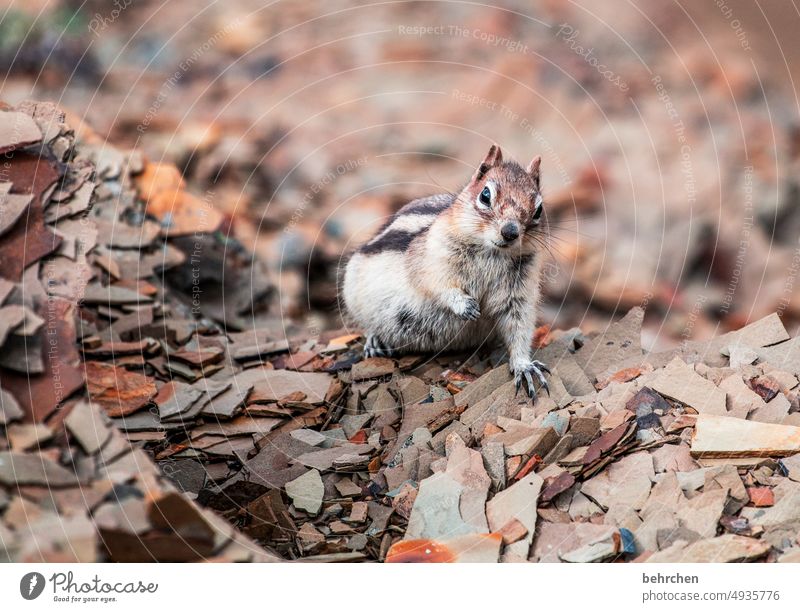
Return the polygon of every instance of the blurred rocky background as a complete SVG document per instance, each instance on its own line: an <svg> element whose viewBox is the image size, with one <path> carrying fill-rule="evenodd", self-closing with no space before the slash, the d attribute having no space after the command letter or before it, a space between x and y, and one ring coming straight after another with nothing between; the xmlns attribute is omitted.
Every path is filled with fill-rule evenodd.
<svg viewBox="0 0 800 612"><path fill-rule="evenodd" d="M259 292L257 316L312 332L339 327L336 275L344 255L397 208L413 197L460 186L492 141L523 162L541 153L552 238L542 322L592 331L635 306L645 307L644 341L648 348L668 348L688 339L703 339L777 312L792 335L800 322L800 217L797 169L800 147L796 79L800 46L795 35L800 17L791 5L730 0L710 3L674 2L508 1L501 7L443 2L354 3L339 0L265 3L252 0L177 2L146 1L8 0L0 3L0 98L13 106L30 98L54 101L118 146L142 151L151 164L177 167L190 191L210 203L226 218L219 231L261 259L254 287L274 286L266 304Z"/></svg>

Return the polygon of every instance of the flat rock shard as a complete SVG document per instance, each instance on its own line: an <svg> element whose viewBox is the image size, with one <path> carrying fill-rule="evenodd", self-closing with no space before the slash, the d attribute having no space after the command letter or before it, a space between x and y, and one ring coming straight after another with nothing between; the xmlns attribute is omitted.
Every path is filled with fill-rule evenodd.
<svg viewBox="0 0 800 612"><path fill-rule="evenodd" d="M695 372L693 368L676 357L660 373L651 384L652 388L663 396L679 401L689 406L701 414L723 415L727 413L726 400L726 394L712 382L704 378Z"/></svg>
<svg viewBox="0 0 800 612"><path fill-rule="evenodd" d="M324 487L319 470L312 469L292 481L286 483L285 488L287 493L292 500L296 508L306 511L313 515L317 514L321 508L324 494Z"/></svg>
<svg viewBox="0 0 800 612"><path fill-rule="evenodd" d="M724 458L751 457L782 457L800 452L800 427L751 421L730 417L702 414L698 416L691 444L691 454L695 457Z"/></svg>
<svg viewBox="0 0 800 612"><path fill-rule="evenodd" d="M396 543L389 549L386 559L386 563L494 563L498 561L503 537L498 532L490 534L472 534L460 536L439 541L430 539L402 540Z"/></svg>
<svg viewBox="0 0 800 612"><path fill-rule="evenodd" d="M527 535L522 539L506 547L506 551L526 560L532 543L537 519L537 501L544 481L538 474L530 473L513 485L495 495L487 504L487 517L491 533L500 532L511 520L516 519L527 529Z"/></svg>

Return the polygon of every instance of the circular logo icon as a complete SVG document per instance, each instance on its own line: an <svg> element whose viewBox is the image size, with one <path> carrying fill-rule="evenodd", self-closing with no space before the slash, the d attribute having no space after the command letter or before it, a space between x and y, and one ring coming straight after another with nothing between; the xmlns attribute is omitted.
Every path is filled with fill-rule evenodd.
<svg viewBox="0 0 800 612"><path fill-rule="evenodd" d="M23 576L20 582L20 593L23 598L27 600L33 600L39 597L43 592L45 585L45 578L41 573L35 572L30 572Z"/></svg>

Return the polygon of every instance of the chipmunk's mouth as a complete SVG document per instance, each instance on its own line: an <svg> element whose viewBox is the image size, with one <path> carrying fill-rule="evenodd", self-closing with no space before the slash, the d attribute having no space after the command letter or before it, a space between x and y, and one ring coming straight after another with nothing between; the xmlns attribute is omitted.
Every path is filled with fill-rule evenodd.
<svg viewBox="0 0 800 612"><path fill-rule="evenodd" d="M516 240L508 242L498 242L492 241L492 244L496 247L502 249L507 249L513 246L516 242Z"/></svg>

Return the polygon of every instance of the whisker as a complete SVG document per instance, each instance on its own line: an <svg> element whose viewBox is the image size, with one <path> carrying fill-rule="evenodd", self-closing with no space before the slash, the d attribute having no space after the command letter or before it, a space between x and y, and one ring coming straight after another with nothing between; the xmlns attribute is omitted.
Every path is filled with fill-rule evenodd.
<svg viewBox="0 0 800 612"><path fill-rule="evenodd" d="M544 227L543 231L552 232L558 231L561 232L567 232L591 239L597 239L597 236L592 236L592 235L581 232L574 228L560 226L558 225L554 225L548 222Z"/></svg>
<svg viewBox="0 0 800 612"><path fill-rule="evenodd" d="M457 197L458 193L454 192L449 189L445 187L436 179L431 175L429 168L426 168L426 174L431 182L435 185L445 193L454 197Z"/></svg>
<svg viewBox="0 0 800 612"><path fill-rule="evenodd" d="M557 258L555 253L557 253L563 257L567 257L564 253L557 249L554 250L555 247L546 240L539 236L527 236L526 238L534 245L532 246L538 247L544 250L555 260L559 259Z"/></svg>

